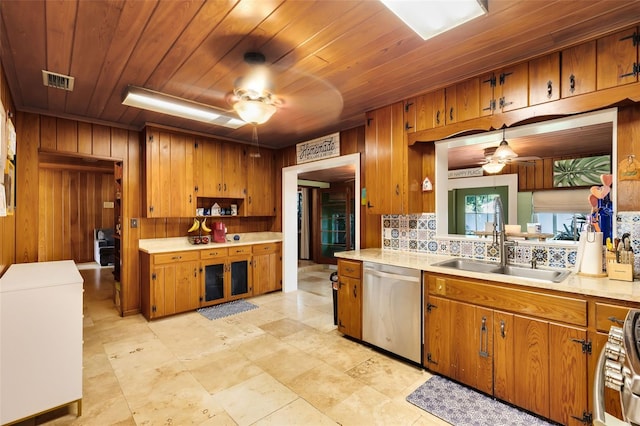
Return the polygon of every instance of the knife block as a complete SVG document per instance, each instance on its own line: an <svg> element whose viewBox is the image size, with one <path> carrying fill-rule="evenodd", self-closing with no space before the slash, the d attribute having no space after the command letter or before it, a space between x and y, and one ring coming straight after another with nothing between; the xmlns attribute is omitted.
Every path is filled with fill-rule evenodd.
<svg viewBox="0 0 640 426"><path fill-rule="evenodd" d="M616 257L614 252L606 252L606 266L607 274L609 279L624 281L633 281L634 270L634 258L632 252L630 257L631 263L624 263L626 264L616 262Z"/></svg>

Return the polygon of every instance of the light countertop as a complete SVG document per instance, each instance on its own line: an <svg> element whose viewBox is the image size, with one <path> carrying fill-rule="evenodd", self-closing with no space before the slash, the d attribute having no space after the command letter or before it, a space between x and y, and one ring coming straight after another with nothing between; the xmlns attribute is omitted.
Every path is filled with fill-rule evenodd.
<svg viewBox="0 0 640 426"><path fill-rule="evenodd" d="M525 286L533 288L544 289L577 294L608 298L621 301L640 302L640 281L630 282L583 276L573 273L563 281L559 283L552 283L511 276L505 276L498 274L476 272L460 270L444 267L433 266L433 264L449 259L454 258L453 256L437 255L374 248L351 251L339 252L334 255L339 258L372 262L418 269L428 272L432 272Z"/></svg>
<svg viewBox="0 0 640 426"><path fill-rule="evenodd" d="M151 254L163 253L181 251L201 250L208 249L230 247L265 243L282 242L282 233L278 232L255 232L251 233L227 233L227 242L223 243L195 244L190 244L187 237L144 239L139 240L139 250ZM237 241L232 239L236 234L241 238Z"/></svg>

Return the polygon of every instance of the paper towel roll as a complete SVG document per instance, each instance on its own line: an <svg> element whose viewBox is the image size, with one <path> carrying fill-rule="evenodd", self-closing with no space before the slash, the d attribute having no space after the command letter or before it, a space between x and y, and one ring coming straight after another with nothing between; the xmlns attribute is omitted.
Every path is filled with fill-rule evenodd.
<svg viewBox="0 0 640 426"><path fill-rule="evenodd" d="M602 232L585 232L585 240L580 270L582 273L596 275L602 273L602 268L603 244L602 246L603 236Z"/></svg>

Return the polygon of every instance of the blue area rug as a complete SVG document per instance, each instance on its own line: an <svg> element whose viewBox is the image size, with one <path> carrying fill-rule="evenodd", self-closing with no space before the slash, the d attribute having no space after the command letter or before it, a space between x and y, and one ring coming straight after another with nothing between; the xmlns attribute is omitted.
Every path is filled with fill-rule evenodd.
<svg viewBox="0 0 640 426"><path fill-rule="evenodd" d="M203 308L197 309L197 312L209 319L213 320L225 317L258 308L258 306L244 300L238 300Z"/></svg>
<svg viewBox="0 0 640 426"><path fill-rule="evenodd" d="M549 426L553 424L466 387L440 376L433 376L407 397L407 401L428 412L456 426L530 426L534 425L541 426Z"/></svg>

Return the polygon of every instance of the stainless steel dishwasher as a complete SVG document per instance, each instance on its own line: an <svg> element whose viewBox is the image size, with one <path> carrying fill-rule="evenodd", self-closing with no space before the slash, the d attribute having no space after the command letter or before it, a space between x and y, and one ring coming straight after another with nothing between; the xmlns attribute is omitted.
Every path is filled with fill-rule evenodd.
<svg viewBox="0 0 640 426"><path fill-rule="evenodd" d="M368 262L363 263L363 273L364 279L362 292L363 302L363 314L362 335L364 341L417 363L421 363L423 326L422 311L423 289L420 270Z"/></svg>

